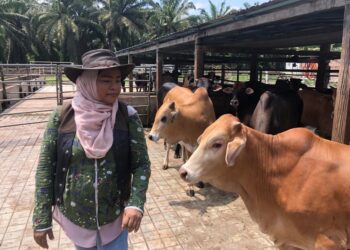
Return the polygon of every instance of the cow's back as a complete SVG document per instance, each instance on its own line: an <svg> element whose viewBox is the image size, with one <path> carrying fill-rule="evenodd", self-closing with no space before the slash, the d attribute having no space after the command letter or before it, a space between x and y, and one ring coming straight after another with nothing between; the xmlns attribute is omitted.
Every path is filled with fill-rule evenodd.
<svg viewBox="0 0 350 250"><path fill-rule="evenodd" d="M289 129L299 126L303 107L302 100L295 91L289 90L284 91L279 91L273 92L267 91L262 94L253 114L249 125L253 128L261 132L272 134L276 134Z"/></svg>
<svg viewBox="0 0 350 250"><path fill-rule="evenodd" d="M275 155L274 164L274 168L282 171L286 174L281 175L281 181L282 187L278 190L282 197L289 197L289 199L284 201L280 200L282 205L285 201L285 206L288 211L301 212L303 210L315 213L331 211L346 212L350 217L350 177L350 146L324 139L303 128L295 128L276 135L274 141ZM316 193L321 195L317 197L313 196Z"/></svg>
<svg viewBox="0 0 350 250"><path fill-rule="evenodd" d="M187 88L181 87L176 85L175 87L171 88L165 96L163 102L170 100L173 101L178 105L182 105L186 103L187 103L193 99L194 93L190 90Z"/></svg>

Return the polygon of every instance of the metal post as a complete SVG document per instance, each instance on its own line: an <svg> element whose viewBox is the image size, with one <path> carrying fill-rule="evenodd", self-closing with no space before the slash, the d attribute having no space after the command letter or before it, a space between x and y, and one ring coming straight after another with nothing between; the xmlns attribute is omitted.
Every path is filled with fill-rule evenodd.
<svg viewBox="0 0 350 250"><path fill-rule="evenodd" d="M60 89L59 104L59 105L63 105L63 91L62 76L62 68L60 64L58 67L59 72L58 70L58 72Z"/></svg>
<svg viewBox="0 0 350 250"><path fill-rule="evenodd" d="M224 85L225 77L225 66L223 63L221 66L221 85Z"/></svg>
<svg viewBox="0 0 350 250"><path fill-rule="evenodd" d="M4 100L8 99L7 98L6 86L4 77L3 66L0 67L0 72L2 84L2 99ZM6 109L8 106L8 102L3 102L1 103L2 109L2 110Z"/></svg>
<svg viewBox="0 0 350 250"><path fill-rule="evenodd" d="M133 76L132 72L128 75L129 83L129 92L133 92L133 85L134 81L133 80ZM133 59L131 54L129 54L128 57L128 62L129 64L133 63Z"/></svg>
<svg viewBox="0 0 350 250"><path fill-rule="evenodd" d="M60 91L59 73L59 66L60 65L56 64L56 70L55 74L56 78L56 93L57 105L60 105L60 93L61 89Z"/></svg>

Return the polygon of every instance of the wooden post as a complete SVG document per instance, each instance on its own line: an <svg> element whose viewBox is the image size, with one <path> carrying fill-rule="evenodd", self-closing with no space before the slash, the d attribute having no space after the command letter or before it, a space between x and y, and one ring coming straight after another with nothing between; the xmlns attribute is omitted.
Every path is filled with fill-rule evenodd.
<svg viewBox="0 0 350 250"><path fill-rule="evenodd" d="M350 134L350 119L349 110L350 104L349 100L350 94L350 2L345 7L344 15L342 44L341 59L337 89L337 95L335 105L333 124L332 136L332 140L343 143L349 144Z"/></svg>
<svg viewBox="0 0 350 250"><path fill-rule="evenodd" d="M5 110L8 106L8 102L3 101L7 99L7 96L6 85L4 81L5 81L4 77L3 66L0 66L0 73L2 84L2 98L3 102L1 102L1 106L2 110Z"/></svg>
<svg viewBox="0 0 350 250"><path fill-rule="evenodd" d="M223 63L221 66L221 85L223 85L225 80L225 66Z"/></svg>
<svg viewBox="0 0 350 250"><path fill-rule="evenodd" d="M129 81L129 92L133 92L133 82L134 84L133 80L133 76L132 72L128 75ZM128 54L128 62L129 64L133 63L133 59L131 54Z"/></svg>
<svg viewBox="0 0 350 250"><path fill-rule="evenodd" d="M160 87L161 87L162 83L162 79L163 65L163 56L159 50L158 48L156 51L156 92L158 92Z"/></svg>
<svg viewBox="0 0 350 250"><path fill-rule="evenodd" d="M197 79L203 76L204 72L204 51L200 38L196 38L195 42L195 46L194 63L194 78Z"/></svg>
<svg viewBox="0 0 350 250"><path fill-rule="evenodd" d="M250 69L250 81L256 82L258 80L257 61L257 53L253 53L252 55Z"/></svg>
<svg viewBox="0 0 350 250"><path fill-rule="evenodd" d="M319 91L321 91L327 88L329 78L325 77L327 76L325 75L329 73L325 71L329 63L329 60L326 60L326 56L330 51L330 44L322 44L320 47L320 53L318 63L317 75L316 84L315 88Z"/></svg>

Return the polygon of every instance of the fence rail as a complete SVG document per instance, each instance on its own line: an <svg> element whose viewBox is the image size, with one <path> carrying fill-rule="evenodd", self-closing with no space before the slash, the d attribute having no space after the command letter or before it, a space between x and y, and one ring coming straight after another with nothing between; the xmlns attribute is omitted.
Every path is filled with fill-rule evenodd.
<svg viewBox="0 0 350 250"><path fill-rule="evenodd" d="M64 100L71 99L75 92L75 84L67 80L63 75L63 67L69 63L55 63L45 64L34 63L30 64L0 64L0 118L22 116L31 116L37 113L40 114L53 111L55 105L62 105ZM124 92L119 96L127 103L132 104L139 114L144 124L150 124L151 100L151 95L154 95L154 92L126 92L133 91L151 90L151 78L153 74L149 74L147 79L139 79L135 77L126 78ZM43 106L36 109L20 111L16 112L16 110L6 111L10 107L21 101L30 101L33 103L48 100L57 100L52 108ZM5 128L13 126L19 126L48 122L45 120L43 121L14 122L13 124L1 124L0 128ZM149 67L136 67L134 74L148 72L152 73L153 69ZM142 90L138 88L139 82L142 86ZM48 87L50 90L47 92Z"/></svg>

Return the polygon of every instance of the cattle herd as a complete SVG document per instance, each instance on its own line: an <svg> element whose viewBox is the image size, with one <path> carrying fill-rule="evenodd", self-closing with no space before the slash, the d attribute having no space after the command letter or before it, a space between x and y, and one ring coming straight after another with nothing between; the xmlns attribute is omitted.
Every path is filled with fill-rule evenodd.
<svg viewBox="0 0 350 250"><path fill-rule="evenodd" d="M279 249L350 249L350 146L330 141L334 102L334 93L322 93L304 86L297 79L279 80L273 85L256 82L239 83L229 87L212 85L208 79L203 78L181 87L174 83L165 83L158 91L158 108L152 128L149 134L149 139L157 141L162 138L170 145L180 143L184 148L184 163L179 170L180 177L191 185L202 180L224 191L239 193L242 198L252 219L257 222L261 231L269 235ZM168 165L169 151L163 164L164 170ZM303 127L307 125L316 128L312 131Z"/></svg>

